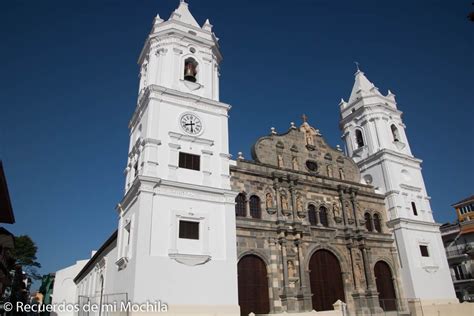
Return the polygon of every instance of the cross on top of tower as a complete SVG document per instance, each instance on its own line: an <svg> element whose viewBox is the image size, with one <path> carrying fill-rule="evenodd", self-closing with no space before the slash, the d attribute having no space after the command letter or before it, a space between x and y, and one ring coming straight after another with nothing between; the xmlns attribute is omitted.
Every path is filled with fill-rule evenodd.
<svg viewBox="0 0 474 316"><path fill-rule="evenodd" d="M301 117L303 121L303 123L307 123L308 117L307 118L306 114L303 114Z"/></svg>
<svg viewBox="0 0 474 316"><path fill-rule="evenodd" d="M359 63L360 62L354 61L355 64L357 69L357 72L360 72Z"/></svg>

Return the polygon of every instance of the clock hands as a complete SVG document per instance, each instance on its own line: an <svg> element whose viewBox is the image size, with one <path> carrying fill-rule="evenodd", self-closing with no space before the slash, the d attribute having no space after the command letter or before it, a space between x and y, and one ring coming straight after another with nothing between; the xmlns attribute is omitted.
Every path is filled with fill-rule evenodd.
<svg viewBox="0 0 474 316"><path fill-rule="evenodd" d="M195 123L191 121L190 123L186 123L185 126L190 126L191 128L191 132L193 133L194 132L194 128L192 127L196 124Z"/></svg>
<svg viewBox="0 0 474 316"><path fill-rule="evenodd" d="M199 118L192 116L194 115L189 114L187 115L183 115L181 119L181 125L184 130L188 133L194 135L199 133L202 129L202 124Z"/></svg>

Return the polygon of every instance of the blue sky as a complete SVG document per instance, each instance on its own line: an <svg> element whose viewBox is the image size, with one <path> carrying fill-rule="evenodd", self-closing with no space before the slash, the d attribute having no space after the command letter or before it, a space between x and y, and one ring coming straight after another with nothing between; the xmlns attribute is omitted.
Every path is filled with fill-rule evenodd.
<svg viewBox="0 0 474 316"><path fill-rule="evenodd" d="M232 155L242 150L248 158L251 145L273 126L280 132L287 131L292 120L299 124L301 113L307 113L311 124L318 127L331 145L342 144L338 127L338 104L341 97L348 98L353 84L354 61L358 61L369 79L384 93L389 89L397 95L398 107L402 110L412 150L416 156L424 160L423 171L436 219L441 223L455 218L451 204L473 193L473 118L474 25L465 18L471 8L470 1L311 1L220 1L190 0L191 11L201 25L209 17L218 37L224 57L221 72L221 100L233 106L230 118L230 143ZM2 43L0 51L1 71L0 157L4 162L17 223L6 227L16 234L28 234L38 243L42 273L52 272L89 256L91 250L97 249L116 227L117 216L113 208L123 195L124 171L128 146L128 121L134 111L138 81L137 58L157 12L166 20L178 4L179 0L89 1L18 1L2 2L0 9L0 28Z"/></svg>

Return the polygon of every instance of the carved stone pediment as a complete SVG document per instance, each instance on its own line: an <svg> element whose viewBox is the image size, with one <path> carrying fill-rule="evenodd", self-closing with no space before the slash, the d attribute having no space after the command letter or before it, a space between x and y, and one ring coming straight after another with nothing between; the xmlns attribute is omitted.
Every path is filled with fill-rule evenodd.
<svg viewBox="0 0 474 316"><path fill-rule="evenodd" d="M281 169L285 173L292 169L296 173L309 173L315 176L322 175L337 178L356 182L360 182L360 173L359 169L353 160L341 154L339 150L330 146L316 129L306 122L299 128L290 128L286 133L280 134L275 132L263 137L259 138L252 147L252 159L256 162L263 164L272 166L276 169ZM315 167L309 169L308 162Z"/></svg>

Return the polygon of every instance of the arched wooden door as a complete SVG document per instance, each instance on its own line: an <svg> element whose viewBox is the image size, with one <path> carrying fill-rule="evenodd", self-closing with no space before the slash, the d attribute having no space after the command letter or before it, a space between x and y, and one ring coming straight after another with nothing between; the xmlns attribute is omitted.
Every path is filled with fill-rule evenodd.
<svg viewBox="0 0 474 316"><path fill-rule="evenodd" d="M333 310L333 304L339 299L345 302L344 287L342 278L342 274L339 262L336 256L327 250L319 250L313 254L309 262L310 278L310 283L312 295L312 306L316 311Z"/></svg>
<svg viewBox="0 0 474 316"><path fill-rule="evenodd" d="M396 300L395 289L393 283L391 270L387 263L382 261L376 263L374 270L376 281L377 290L379 294L379 300L380 306L383 310L387 311L391 311L396 310L397 303Z"/></svg>
<svg viewBox="0 0 474 316"><path fill-rule="evenodd" d="M266 265L262 259L254 255L246 255L239 260L238 267L238 291L239 303L241 311L241 315L247 315L252 312L256 314L266 314L270 312L269 305L269 289Z"/></svg>

